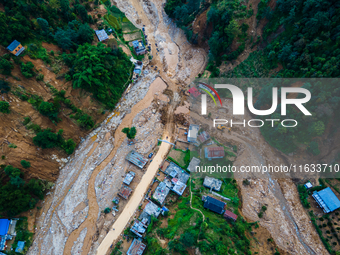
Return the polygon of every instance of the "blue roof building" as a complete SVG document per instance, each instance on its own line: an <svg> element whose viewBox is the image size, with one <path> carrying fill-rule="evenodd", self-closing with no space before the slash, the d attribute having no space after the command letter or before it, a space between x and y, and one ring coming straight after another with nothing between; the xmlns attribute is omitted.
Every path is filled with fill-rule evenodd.
<svg viewBox="0 0 340 255"><path fill-rule="evenodd" d="M2 236L7 235L10 223L10 220L6 219L0 219L0 236Z"/></svg>
<svg viewBox="0 0 340 255"><path fill-rule="evenodd" d="M313 195L312 195L317 202L326 214L327 213L328 213L340 208L340 201L338 198L331 189L332 188L328 187L318 192L316 191L314 191Z"/></svg>
<svg viewBox="0 0 340 255"><path fill-rule="evenodd" d="M15 252L20 253L22 253L24 250L25 245L25 241L18 241L17 247L15 251Z"/></svg>
<svg viewBox="0 0 340 255"><path fill-rule="evenodd" d="M204 202L204 208L208 209L219 214L222 214L226 205L227 204L223 202L212 197L208 196L206 196Z"/></svg>
<svg viewBox="0 0 340 255"><path fill-rule="evenodd" d="M6 49L10 51L13 54L17 56L18 56L23 52L25 48L21 45L21 43L16 40L14 40Z"/></svg>
<svg viewBox="0 0 340 255"><path fill-rule="evenodd" d="M146 53L146 50L144 45L142 41L140 41L136 40L132 42L133 47L135 51L136 55L141 55Z"/></svg>
<svg viewBox="0 0 340 255"><path fill-rule="evenodd" d="M100 30L96 30L95 32L99 40L100 41L104 41L109 39L108 35L104 29Z"/></svg>

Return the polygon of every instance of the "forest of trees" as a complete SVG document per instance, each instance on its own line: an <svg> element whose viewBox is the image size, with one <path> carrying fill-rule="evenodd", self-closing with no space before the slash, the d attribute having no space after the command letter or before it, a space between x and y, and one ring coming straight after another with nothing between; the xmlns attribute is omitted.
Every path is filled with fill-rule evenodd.
<svg viewBox="0 0 340 255"><path fill-rule="evenodd" d="M70 68L70 72L67 76L68 79L73 79L73 88L81 88L92 93L98 101L102 102L108 108L113 109L120 98L125 89L130 77L130 72L128 71L132 68L132 64L127 55L120 49L113 50L102 43L98 43L95 47L95 45L86 44L79 46L76 53L70 54L64 54L63 56L66 63Z"/></svg>
<svg viewBox="0 0 340 255"><path fill-rule="evenodd" d="M24 211L34 208L35 204L44 197L44 191L47 187L47 183L33 178L28 182L23 179L24 175L21 170L10 165L2 166L0 170L0 181L4 184L0 186L0 214L10 216L8 217L14 216Z"/></svg>
<svg viewBox="0 0 340 255"><path fill-rule="evenodd" d="M336 78L340 76L340 2L329 0L325 1L279 0L274 11L267 7L261 16L270 19L264 29L264 37L268 36L277 31L280 26L285 29L263 50L269 61L282 63L283 69L275 76L286 78ZM299 120L298 128L285 128L279 124L274 128L263 128L262 132L271 145L287 153L295 151L299 144L308 144L307 150L315 155L319 154L318 144L314 137L321 136L324 132L329 120L333 119L331 130L336 130L340 119L340 89L338 80L317 80L307 83L302 86L311 92L312 98L306 105L307 109L312 112L312 117L306 118L302 113L291 108L285 118ZM262 89L255 105L258 109L271 101L271 86ZM275 113L270 117L274 117L279 113Z"/></svg>

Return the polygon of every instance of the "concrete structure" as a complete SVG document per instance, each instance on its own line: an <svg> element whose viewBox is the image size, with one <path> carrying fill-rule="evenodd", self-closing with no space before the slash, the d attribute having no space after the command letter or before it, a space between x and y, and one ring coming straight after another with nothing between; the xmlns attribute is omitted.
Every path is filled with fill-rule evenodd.
<svg viewBox="0 0 340 255"><path fill-rule="evenodd" d="M144 223L137 220L136 219L134 223L130 229L130 231L137 235L138 236L142 238L142 236L146 231L147 227L148 226L144 224Z"/></svg>
<svg viewBox="0 0 340 255"><path fill-rule="evenodd" d="M177 165L175 163L171 162L170 163L167 168L166 168L164 172L169 176L172 178L175 178L182 182L182 183L186 184L190 176L187 172Z"/></svg>
<svg viewBox="0 0 340 255"><path fill-rule="evenodd" d="M194 156L191 160L187 169L190 172L196 172L196 167L199 166L201 161L199 161L201 160L195 157Z"/></svg>
<svg viewBox="0 0 340 255"><path fill-rule="evenodd" d="M153 195L153 198L157 201L158 201L162 206L166 198L170 191L170 190L164 182L160 182L160 183L156 189Z"/></svg>
<svg viewBox="0 0 340 255"><path fill-rule="evenodd" d="M204 152L205 150L205 158L209 159L207 160L222 158L225 156L224 148L222 147L205 147Z"/></svg>
<svg viewBox="0 0 340 255"><path fill-rule="evenodd" d="M149 160L142 155L133 150L131 151L130 151L126 157L126 161L127 160L132 163L139 167L141 170L145 166L148 161Z"/></svg>
<svg viewBox="0 0 340 255"><path fill-rule="evenodd" d="M328 213L340 208L340 201L331 189L332 188L328 187L318 192L316 191L313 192L313 195L312 195L317 202L326 214L327 213Z"/></svg>
<svg viewBox="0 0 340 255"><path fill-rule="evenodd" d="M137 41L133 41L132 43L134 50L137 56L138 55L142 55L146 53L146 49L142 41L140 40L141 41L135 40Z"/></svg>
<svg viewBox="0 0 340 255"><path fill-rule="evenodd" d="M177 194L181 196L184 192L187 186L185 185L187 184L185 184L179 180L175 178L174 179L173 177L172 182L174 185L173 184L172 191L173 191Z"/></svg>
<svg viewBox="0 0 340 255"><path fill-rule="evenodd" d="M232 212L227 210L225 211L223 216L228 219L232 219L232 220L236 221L238 216Z"/></svg>
<svg viewBox="0 0 340 255"><path fill-rule="evenodd" d="M308 182L304 184L305 188L308 189L312 188L314 186L309 182Z"/></svg>
<svg viewBox="0 0 340 255"><path fill-rule="evenodd" d="M214 178L207 176L204 179L203 186L205 186L205 187L215 191L220 191L222 185L222 181L215 178Z"/></svg>
<svg viewBox="0 0 340 255"><path fill-rule="evenodd" d="M129 255L142 255L146 247L146 245L141 242L141 240L135 238L132 242L131 245L128 250L126 254Z"/></svg>
<svg viewBox="0 0 340 255"><path fill-rule="evenodd" d="M204 131L199 135L198 136L198 140L202 143L206 142L209 138L210 140L210 135L205 131Z"/></svg>
<svg viewBox="0 0 340 255"><path fill-rule="evenodd" d="M204 204L204 208L208 209L219 214L223 214L224 213L224 209L226 205L227 204L223 202L214 198L209 196L204 196L206 197L203 197Z"/></svg>
<svg viewBox="0 0 340 255"><path fill-rule="evenodd" d="M124 199L128 199L132 192L132 189L127 186L123 185L120 190L118 194L120 196L124 198Z"/></svg>
<svg viewBox="0 0 340 255"><path fill-rule="evenodd" d="M14 40L6 49L16 56L19 56L25 49L26 48L22 46L21 43L16 40Z"/></svg>
<svg viewBox="0 0 340 255"><path fill-rule="evenodd" d="M131 171L129 171L126 175L123 181L124 184L129 185L130 185L130 184L135 176L135 173Z"/></svg>
<svg viewBox="0 0 340 255"><path fill-rule="evenodd" d="M191 125L189 126L188 137L188 142L193 143L195 143L197 140L198 133L199 129L199 125Z"/></svg>
<svg viewBox="0 0 340 255"><path fill-rule="evenodd" d="M25 241L18 241L16 250L15 251L15 252L20 253L22 253L24 250L25 245Z"/></svg>
<svg viewBox="0 0 340 255"><path fill-rule="evenodd" d="M161 208L159 207L154 203L150 201L146 204L146 205L142 213L140 214L139 219L143 224L148 225L151 223L151 216L158 218L158 217L161 212Z"/></svg>
<svg viewBox="0 0 340 255"><path fill-rule="evenodd" d="M97 30L95 31L96 35L98 38L98 40L102 42L103 41L105 41L109 39L108 35L104 29L100 30Z"/></svg>

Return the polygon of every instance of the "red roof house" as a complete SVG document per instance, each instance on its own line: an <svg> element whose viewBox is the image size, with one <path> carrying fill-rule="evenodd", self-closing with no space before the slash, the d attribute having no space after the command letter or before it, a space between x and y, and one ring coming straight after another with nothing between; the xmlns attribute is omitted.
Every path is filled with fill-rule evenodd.
<svg viewBox="0 0 340 255"><path fill-rule="evenodd" d="M226 218L231 219L235 221L236 221L238 216L230 211L226 210L225 211L223 216Z"/></svg>
<svg viewBox="0 0 340 255"><path fill-rule="evenodd" d="M222 147L206 147L205 150L205 157L209 159L209 160L213 159L222 158L225 156L224 148Z"/></svg>

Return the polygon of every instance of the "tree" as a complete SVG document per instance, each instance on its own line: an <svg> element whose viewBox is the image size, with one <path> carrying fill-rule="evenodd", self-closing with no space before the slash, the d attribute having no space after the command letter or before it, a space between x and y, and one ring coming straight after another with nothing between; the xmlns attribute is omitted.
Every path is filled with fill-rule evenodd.
<svg viewBox="0 0 340 255"><path fill-rule="evenodd" d="M132 128L125 127L127 128L123 128L122 132L126 134L128 139L134 139L136 135L136 131L137 132L135 127L130 127Z"/></svg>
<svg viewBox="0 0 340 255"><path fill-rule="evenodd" d="M0 66L1 74L8 75L12 74L11 73L11 71L14 67L12 63L6 59L5 58L1 58L0 61Z"/></svg>
<svg viewBox="0 0 340 255"><path fill-rule="evenodd" d="M10 90L11 89L8 82L5 81L0 79L0 92L1 94L6 93L8 93Z"/></svg>
<svg viewBox="0 0 340 255"><path fill-rule="evenodd" d="M5 101L0 101L0 112L5 113L10 113L9 107L9 103Z"/></svg>
<svg viewBox="0 0 340 255"><path fill-rule="evenodd" d="M47 35L48 34L50 29L48 21L42 18L37 18L37 21L39 25L43 32L43 34Z"/></svg>
<svg viewBox="0 0 340 255"><path fill-rule="evenodd" d="M68 49L74 48L76 45L76 43L74 41L76 37L76 32L70 29L64 30L58 28L56 34L55 32L54 38L57 42L58 46L65 50Z"/></svg>
<svg viewBox="0 0 340 255"><path fill-rule="evenodd" d="M42 149L58 147L59 145L59 140L57 134L54 134L50 129L46 129L41 132L38 133L33 139L34 144L39 147L44 148Z"/></svg>
<svg viewBox="0 0 340 255"><path fill-rule="evenodd" d="M30 62L25 63L27 64L23 63L21 65L21 72L26 78L30 78L34 76L35 74L34 69L33 71L34 66L32 62L28 61Z"/></svg>
<svg viewBox="0 0 340 255"><path fill-rule="evenodd" d="M73 66L72 70L69 74L73 79L73 88L82 88L94 94L95 98L107 106L108 108L113 109L124 91L125 87L124 87L130 76L129 71L132 65L132 64L127 56L121 49L113 50L101 43L98 43L96 47L87 43L77 48L77 53L71 56L75 58L67 57L69 64Z"/></svg>
<svg viewBox="0 0 340 255"><path fill-rule="evenodd" d="M41 102L38 108L39 112L43 115L49 117L54 123L54 121L59 122L58 115L58 114L60 110L60 105L57 103L53 103L42 101L44 102Z"/></svg>
<svg viewBox="0 0 340 255"><path fill-rule="evenodd" d="M85 128L89 130L90 129L94 126L94 122L92 118L92 117L87 114L83 114L77 121L81 127Z"/></svg>
<svg viewBox="0 0 340 255"><path fill-rule="evenodd" d="M86 23L87 24L82 24L79 28L77 38L79 44L90 43L93 41L93 36L94 32L92 28Z"/></svg>
<svg viewBox="0 0 340 255"><path fill-rule="evenodd" d="M194 236L191 232L187 231L185 233L181 235L180 240L180 241L184 246L189 248L193 246L195 242Z"/></svg>
<svg viewBox="0 0 340 255"><path fill-rule="evenodd" d="M310 143L307 149L307 150L313 154L314 155L319 155L320 153L320 152L317 141L314 141L310 142Z"/></svg>
<svg viewBox="0 0 340 255"><path fill-rule="evenodd" d="M76 7L77 11L78 12L80 16L83 21L83 22L87 22L88 20L88 16L86 8L82 5L78 4Z"/></svg>
<svg viewBox="0 0 340 255"><path fill-rule="evenodd" d="M21 162L20 162L22 166L26 169L30 167L31 166L30 162L25 160L21 160Z"/></svg>
<svg viewBox="0 0 340 255"><path fill-rule="evenodd" d="M63 143L62 147L65 151L68 154L72 154L74 152L76 145L76 143L71 139L69 139Z"/></svg>

